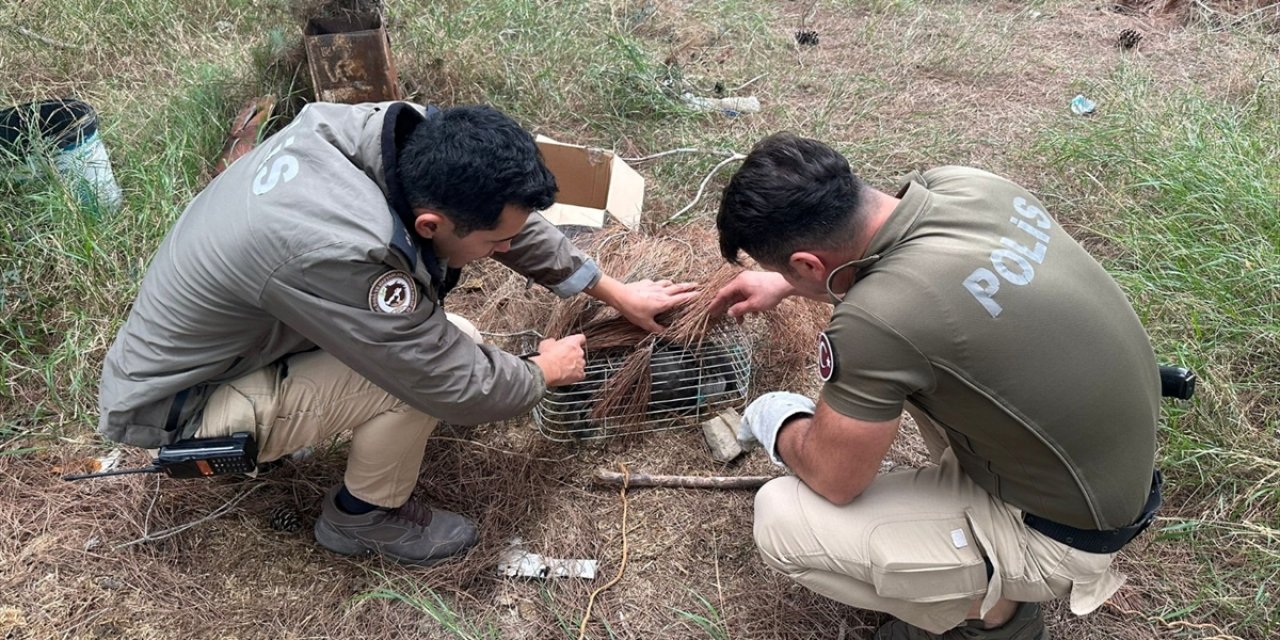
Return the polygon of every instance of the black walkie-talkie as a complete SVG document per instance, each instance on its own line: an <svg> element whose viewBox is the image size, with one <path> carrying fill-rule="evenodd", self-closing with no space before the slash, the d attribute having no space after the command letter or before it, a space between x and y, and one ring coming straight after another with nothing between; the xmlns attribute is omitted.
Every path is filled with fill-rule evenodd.
<svg viewBox="0 0 1280 640"><path fill-rule="evenodd" d="M249 432L232 434L226 437L189 439L162 446L150 467L109 471L100 473L64 476L63 479L69 481L138 473L162 473L175 478L194 478L228 474L249 473L257 469L257 443Z"/></svg>

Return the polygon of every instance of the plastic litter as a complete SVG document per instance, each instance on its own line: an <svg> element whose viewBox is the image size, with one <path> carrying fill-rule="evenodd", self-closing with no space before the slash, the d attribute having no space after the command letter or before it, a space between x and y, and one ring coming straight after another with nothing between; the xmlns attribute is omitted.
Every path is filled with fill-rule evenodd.
<svg viewBox="0 0 1280 640"><path fill-rule="evenodd" d="M1070 105L1072 112L1078 115L1089 115L1095 112L1097 106L1095 102L1088 99L1083 95L1077 95L1071 100Z"/></svg>
<svg viewBox="0 0 1280 640"><path fill-rule="evenodd" d="M507 577L545 578L581 578L589 580L595 579L598 561L586 559L560 559L548 558L529 552L520 538L514 538L509 543L509 547L504 551L499 560L498 573Z"/></svg>
<svg viewBox="0 0 1280 640"><path fill-rule="evenodd" d="M697 96L687 92L681 95L683 102L696 109L711 112L718 111L723 113L727 116L734 117L741 114L758 113L762 108L759 100L756 96L712 98Z"/></svg>

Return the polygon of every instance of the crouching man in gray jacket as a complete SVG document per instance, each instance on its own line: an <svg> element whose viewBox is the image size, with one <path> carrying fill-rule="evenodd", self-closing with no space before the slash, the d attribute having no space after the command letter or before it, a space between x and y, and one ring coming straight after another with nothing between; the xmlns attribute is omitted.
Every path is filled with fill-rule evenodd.
<svg viewBox="0 0 1280 640"><path fill-rule="evenodd" d="M508 117L486 106L429 110L407 103L345 105L310 104L291 124L229 167L194 199L169 232L153 258L129 316L106 357L100 389L100 432L112 440L152 448L180 439L251 432L259 443L259 462L275 460L346 430L353 431L344 481L327 492L314 532L320 545L342 554L377 553L404 563L430 563L462 553L477 541L475 525L463 516L410 502L428 439L439 419L464 426L524 415L550 387L583 379L583 335L542 341L537 355L524 360L483 343L471 323L443 311L442 302L466 263L492 257L564 298L586 291L641 326L658 331L654 316L694 295L689 284L643 282L623 284L609 277L536 212L551 205L557 188L530 135Z"/></svg>

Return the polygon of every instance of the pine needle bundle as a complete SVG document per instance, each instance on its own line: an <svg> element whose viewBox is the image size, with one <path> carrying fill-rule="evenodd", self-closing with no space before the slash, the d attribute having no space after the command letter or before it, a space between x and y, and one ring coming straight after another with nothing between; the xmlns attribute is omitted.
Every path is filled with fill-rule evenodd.
<svg viewBox="0 0 1280 640"><path fill-rule="evenodd" d="M631 431L644 421L651 394L653 343L635 349L595 396L590 416L593 423L604 424L607 419L611 429L621 432Z"/></svg>
<svg viewBox="0 0 1280 640"><path fill-rule="evenodd" d="M743 270L739 267L726 263L701 282L701 288L698 296L674 311L674 315L666 325L668 329L661 335L665 338L688 347L700 345L707 335L721 323L727 321L727 316L722 313L713 317L712 301L719 291L733 280Z"/></svg>
<svg viewBox="0 0 1280 640"><path fill-rule="evenodd" d="M586 335L586 346L589 352L596 352L621 349L626 350L635 349L651 336L649 331L638 326L618 315L613 315L608 317L600 318L588 322L579 330Z"/></svg>
<svg viewBox="0 0 1280 640"><path fill-rule="evenodd" d="M607 419L611 429L617 432L627 432L644 423L649 416L653 378L653 360L656 346L670 343L697 354L708 335L726 318L722 315L713 318L711 303L718 291L732 280L741 270L725 264L703 282L698 296L663 315L658 322L666 324L667 330L659 334L652 334L617 315L586 322L582 328L586 336L588 353L628 353L622 365L607 378L592 399L591 420L601 425Z"/></svg>
<svg viewBox="0 0 1280 640"><path fill-rule="evenodd" d="M593 299L585 295L579 295L563 302L555 307L543 328L542 335L551 338L559 338L581 332L584 324L588 323L597 316L601 308Z"/></svg>

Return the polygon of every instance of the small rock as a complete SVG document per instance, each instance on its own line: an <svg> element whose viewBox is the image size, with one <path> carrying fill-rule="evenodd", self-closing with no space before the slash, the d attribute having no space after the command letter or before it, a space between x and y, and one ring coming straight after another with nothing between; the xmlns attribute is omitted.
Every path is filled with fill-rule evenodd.
<svg viewBox="0 0 1280 640"><path fill-rule="evenodd" d="M729 409L704 422L702 426L704 438L709 446L712 457L718 462L725 463L732 461L743 453L743 448L737 439L736 434L740 419L736 411Z"/></svg>
<svg viewBox="0 0 1280 640"><path fill-rule="evenodd" d="M119 590L125 588L125 583L118 579L110 576L103 576L97 578L95 581L101 588L109 590Z"/></svg>

